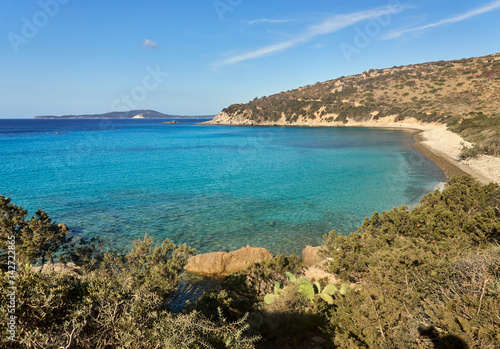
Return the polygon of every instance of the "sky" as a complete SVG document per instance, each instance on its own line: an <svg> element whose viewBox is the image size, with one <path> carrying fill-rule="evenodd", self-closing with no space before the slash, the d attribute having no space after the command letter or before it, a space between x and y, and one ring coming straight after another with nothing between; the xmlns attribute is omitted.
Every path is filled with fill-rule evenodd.
<svg viewBox="0 0 500 349"><path fill-rule="evenodd" d="M168 114L183 115L214 115L232 103L246 103L252 99L372 69L434 61L480 56L500 52L500 0L383 0L362 1L316 0L312 1L214 0L189 1L153 0L132 1L124 0L0 0L0 118L31 118L37 115L91 114L138 109L151 109Z"/></svg>

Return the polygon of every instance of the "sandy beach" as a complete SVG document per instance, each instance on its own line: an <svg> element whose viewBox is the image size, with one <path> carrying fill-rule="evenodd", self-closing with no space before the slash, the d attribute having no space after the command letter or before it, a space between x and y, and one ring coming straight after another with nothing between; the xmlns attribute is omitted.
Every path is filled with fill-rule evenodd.
<svg viewBox="0 0 500 349"><path fill-rule="evenodd" d="M472 144L464 140L461 136L448 130L446 125L432 126L418 126L416 125L411 127L423 131L415 135L415 147L431 160L435 162L445 173L449 177L459 175L468 174L476 178L482 183L500 183L500 158L485 155L481 155L474 159L463 160L459 160L459 156L462 148L462 143L469 147Z"/></svg>

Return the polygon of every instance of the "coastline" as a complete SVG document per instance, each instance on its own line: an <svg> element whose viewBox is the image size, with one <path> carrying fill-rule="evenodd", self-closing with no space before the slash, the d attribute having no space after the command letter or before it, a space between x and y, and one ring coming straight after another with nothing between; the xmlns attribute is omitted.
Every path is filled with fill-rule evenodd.
<svg viewBox="0 0 500 349"><path fill-rule="evenodd" d="M466 141L459 135L448 130L446 125L430 127L422 127L422 130L414 136L416 142L414 146L418 150L425 156L438 165L444 172L447 178L462 175L469 175L475 178L482 184L495 183L500 183L500 158L486 155L481 155L474 159L460 160L459 157L463 145L471 147L472 143Z"/></svg>
<svg viewBox="0 0 500 349"><path fill-rule="evenodd" d="M460 135L448 130L446 125L442 124L422 124L413 119L407 119L406 122L395 122L394 118L388 117L376 121L372 120L368 122L352 122L335 124L329 123L318 123L302 124L298 123L294 124L274 124L270 123L258 124L238 121L232 122L213 122L213 120L201 123L199 125L224 126L228 126L267 127L271 126L284 127L357 127L380 128L407 130L415 131L414 139L415 141L414 147L430 160L434 162L445 174L447 178L464 175L469 175L475 178L482 184L493 183L500 183L500 158L486 155L481 155L474 159L460 160L459 157L463 145L470 147L473 144L464 140Z"/></svg>

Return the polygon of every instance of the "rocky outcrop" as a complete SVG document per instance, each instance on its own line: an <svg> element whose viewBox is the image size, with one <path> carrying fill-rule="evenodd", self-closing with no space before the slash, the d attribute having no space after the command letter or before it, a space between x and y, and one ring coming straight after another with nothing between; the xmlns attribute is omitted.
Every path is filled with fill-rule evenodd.
<svg viewBox="0 0 500 349"><path fill-rule="evenodd" d="M311 266L323 260L325 258L322 258L319 254L319 250L320 250L322 246L317 246L315 247L307 245L302 252L302 255L303 265L307 267Z"/></svg>
<svg viewBox="0 0 500 349"><path fill-rule="evenodd" d="M273 257L271 253L265 248L255 248L248 246L247 247L231 252L216 252L197 255L190 258L184 269L188 272L199 275L210 276L221 276L228 275L236 271L244 269L254 263L272 259Z"/></svg>
<svg viewBox="0 0 500 349"><path fill-rule="evenodd" d="M69 232L69 230L67 226L65 225L67 224L62 223L60 224L58 224L59 229L63 232Z"/></svg>
<svg viewBox="0 0 500 349"><path fill-rule="evenodd" d="M373 127L396 128L408 128L423 129L442 124L431 122L422 122L412 117L399 120L397 115L392 115L380 118L373 116L362 121L357 121L353 119L347 118L343 121L337 121L338 114L327 114L313 119L308 117L299 117L297 120L291 121L284 115L276 120L250 120L240 114L229 114L223 111L217 115L214 119L199 124L202 125L224 125L247 126L286 126L309 127Z"/></svg>

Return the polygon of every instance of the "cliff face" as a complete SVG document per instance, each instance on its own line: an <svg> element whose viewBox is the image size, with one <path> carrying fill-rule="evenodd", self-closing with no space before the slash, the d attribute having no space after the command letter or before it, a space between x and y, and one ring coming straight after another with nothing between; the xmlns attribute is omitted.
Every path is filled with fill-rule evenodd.
<svg viewBox="0 0 500 349"><path fill-rule="evenodd" d="M451 61L443 61L367 71L361 74L336 79L257 99L245 104L233 104L222 111L208 124L241 125L285 125L308 126L378 126L395 126L405 124L417 124L456 123L476 116L494 117L500 115L500 53L488 56Z"/></svg>

